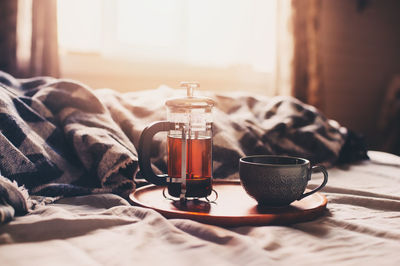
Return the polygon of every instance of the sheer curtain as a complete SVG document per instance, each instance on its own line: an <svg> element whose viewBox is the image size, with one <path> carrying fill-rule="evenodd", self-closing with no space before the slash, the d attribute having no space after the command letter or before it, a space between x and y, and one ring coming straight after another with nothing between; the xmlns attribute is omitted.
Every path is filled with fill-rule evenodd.
<svg viewBox="0 0 400 266"><path fill-rule="evenodd" d="M322 69L320 49L318 44L319 38L319 30L322 0L306 0L298 1L292 0L292 7L291 14L293 30L293 38L294 42L293 46L292 81L292 95L301 100L323 110L324 106L323 97L324 91L322 81Z"/></svg>
<svg viewBox="0 0 400 266"><path fill-rule="evenodd" d="M18 77L22 77L41 76L46 75L55 77L59 76L58 48L57 39L57 28L56 7L57 1L51 0L1 0L0 6L0 69Z"/></svg>
<svg viewBox="0 0 400 266"><path fill-rule="evenodd" d="M15 61L16 59L16 32L17 10L17 1L11 0L2 0L0 3L0 70L14 74L16 69Z"/></svg>
<svg viewBox="0 0 400 266"><path fill-rule="evenodd" d="M32 25L31 23L32 30L30 62L30 75L47 75L55 77L59 76L58 40L57 31L57 1L51 0L43 0L37 1L33 0L32 3Z"/></svg>
<svg viewBox="0 0 400 266"><path fill-rule="evenodd" d="M277 4L276 43L276 52L275 77L275 95L292 95L293 65L294 46L293 29L292 18L293 20L292 0L278 0Z"/></svg>
<svg viewBox="0 0 400 266"><path fill-rule="evenodd" d="M276 81L276 95L291 95L306 103L316 106L318 108L323 109L324 105L323 99L322 68L320 51L318 43L319 39L319 25L321 4L322 0L303 0L301 1L291 0L278 1L277 46Z"/></svg>
<svg viewBox="0 0 400 266"><path fill-rule="evenodd" d="M277 43L277 59L275 69L275 94L284 95L292 95L303 101L319 107L323 107L322 97L323 93L320 58L318 47L318 23L320 12L321 0L305 0L301 1L287 0L281 0L277 2L278 8L276 39ZM42 0L38 1L30 0L2 0L0 4L2 15L0 29L1 37L0 41L1 53L0 67L4 70L18 76L24 77L42 75L58 77L60 74L57 33L57 0Z"/></svg>
<svg viewBox="0 0 400 266"><path fill-rule="evenodd" d="M105 86L121 91L153 88L163 84L174 87L182 80L198 80L201 84L201 89L221 91L243 90L271 95L275 93L274 83L276 36L276 2L291 2L287 0L254 0L248 1L214 0L172 0L168 1L154 0L117 0L113 1L103 0L58 0L59 39L62 75L83 81L93 87ZM88 66L93 76L88 75ZM87 69L78 69L82 66Z"/></svg>

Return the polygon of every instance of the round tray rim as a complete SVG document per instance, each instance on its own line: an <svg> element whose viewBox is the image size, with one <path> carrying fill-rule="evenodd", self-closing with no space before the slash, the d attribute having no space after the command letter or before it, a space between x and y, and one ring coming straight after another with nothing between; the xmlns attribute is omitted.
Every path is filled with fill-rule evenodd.
<svg viewBox="0 0 400 266"><path fill-rule="evenodd" d="M284 225L314 220L322 215L326 208L328 202L326 197L318 191L309 197L318 197L321 203L316 207L295 212L294 216L290 213L277 213L265 214L261 213L251 214L244 216L219 215L217 216L206 213L194 212L179 210L168 210L142 202L135 196L154 190L159 190L161 187L151 184L139 188L129 195L129 199L132 205L152 209L169 219L188 219L208 224L229 227L252 225L268 225L279 224ZM213 179L213 185L241 185L239 180L218 180ZM282 210L279 206L276 210Z"/></svg>

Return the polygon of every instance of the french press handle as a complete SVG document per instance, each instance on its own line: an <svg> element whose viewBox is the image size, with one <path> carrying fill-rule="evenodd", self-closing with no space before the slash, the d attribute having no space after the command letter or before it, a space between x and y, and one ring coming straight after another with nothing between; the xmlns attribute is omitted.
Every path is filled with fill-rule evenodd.
<svg viewBox="0 0 400 266"><path fill-rule="evenodd" d="M144 129L140 137L138 153L139 157L139 166L143 177L149 182L156 185L161 186L167 186L167 179L168 175L164 174L160 175L156 175L152 169L151 164L151 146L154 135L160 132L169 131L171 126L171 123L167 121L159 121L151 124Z"/></svg>

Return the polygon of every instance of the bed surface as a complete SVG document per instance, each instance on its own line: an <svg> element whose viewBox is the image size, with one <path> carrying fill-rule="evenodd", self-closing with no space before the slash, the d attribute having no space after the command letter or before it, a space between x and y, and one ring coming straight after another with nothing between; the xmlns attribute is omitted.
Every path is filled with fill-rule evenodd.
<svg viewBox="0 0 400 266"><path fill-rule="evenodd" d="M329 168L329 182L322 192L328 199L327 210L322 217L310 222L300 223L289 226L248 226L232 228L224 228L182 219L166 219L154 211L132 206L121 197L111 194L104 194L65 198L54 203L37 208L28 215L17 217L8 224L0 226L0 251L1 265L190 265L377 265L400 265L400 180L400 157L380 152L368 152L372 160L339 168ZM317 177L314 182L319 183Z"/></svg>

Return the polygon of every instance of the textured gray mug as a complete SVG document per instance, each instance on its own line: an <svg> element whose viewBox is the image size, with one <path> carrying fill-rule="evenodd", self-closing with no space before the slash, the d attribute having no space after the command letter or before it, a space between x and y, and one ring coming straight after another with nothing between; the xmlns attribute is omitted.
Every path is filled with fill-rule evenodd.
<svg viewBox="0 0 400 266"><path fill-rule="evenodd" d="M328 174L326 170L323 166L315 166L311 167L310 162L306 159L294 157L282 156L260 155L242 157L239 162L239 171L241 183L247 193L256 200L260 205L275 206L284 206L289 204L296 200L300 200L318 191L324 187L328 180ZM321 185L311 191L304 193L308 182L311 178L311 174L316 171L320 171L324 174L324 179Z"/></svg>

